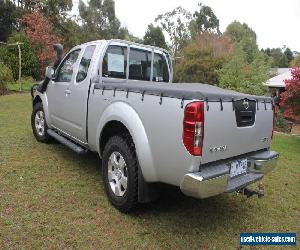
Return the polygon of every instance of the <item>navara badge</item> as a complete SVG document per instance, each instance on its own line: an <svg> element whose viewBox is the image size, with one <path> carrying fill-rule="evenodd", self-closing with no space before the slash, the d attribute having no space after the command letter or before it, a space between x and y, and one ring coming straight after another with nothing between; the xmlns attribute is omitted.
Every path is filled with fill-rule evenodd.
<svg viewBox="0 0 300 250"><path fill-rule="evenodd" d="M227 145L225 145L221 146L211 147L210 150L211 153L219 152L223 152L227 150Z"/></svg>
<svg viewBox="0 0 300 250"><path fill-rule="evenodd" d="M243 101L243 105L246 110L248 110L249 107L249 103L247 99L246 99Z"/></svg>

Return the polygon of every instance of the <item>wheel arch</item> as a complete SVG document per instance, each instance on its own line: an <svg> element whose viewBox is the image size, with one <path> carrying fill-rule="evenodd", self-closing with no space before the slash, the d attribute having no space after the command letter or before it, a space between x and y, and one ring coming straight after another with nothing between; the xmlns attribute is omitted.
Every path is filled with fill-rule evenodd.
<svg viewBox="0 0 300 250"><path fill-rule="evenodd" d="M32 101L32 106L36 105L38 103L42 103L45 115L46 122L48 127L50 128L50 123L51 125L50 118L48 107L48 101L47 96L44 92L44 94L38 93L39 94L35 95Z"/></svg>
<svg viewBox="0 0 300 250"><path fill-rule="evenodd" d="M97 140L98 145L97 146L100 157L102 157L102 153L105 146L105 142L111 137L109 136L120 133L128 133L131 137L135 146L137 156L141 171L144 177L147 182L154 182L158 181L155 169L151 150L149 140L142 122L138 114L129 104L121 102L116 102L109 105L104 111L102 115L98 126L97 133L99 136Z"/></svg>
<svg viewBox="0 0 300 250"><path fill-rule="evenodd" d="M110 120L112 121L107 122L103 128L101 132L99 144L99 150L101 157L103 154L104 148L109 139L114 135L120 134L118 135L128 134L132 137L129 131L125 125L119 121L115 120Z"/></svg>
<svg viewBox="0 0 300 250"><path fill-rule="evenodd" d="M41 102L42 104L42 100L39 95L38 95L34 97L33 101L32 105L33 104L34 107L37 103Z"/></svg>

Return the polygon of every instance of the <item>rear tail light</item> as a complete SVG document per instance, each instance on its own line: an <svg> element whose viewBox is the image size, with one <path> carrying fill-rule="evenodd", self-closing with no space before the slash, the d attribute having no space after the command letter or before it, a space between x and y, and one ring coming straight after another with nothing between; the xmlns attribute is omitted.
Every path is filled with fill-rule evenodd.
<svg viewBox="0 0 300 250"><path fill-rule="evenodd" d="M188 104L185 108L184 114L183 129L183 141L184 145L190 154L194 155L195 156L200 156L202 155L202 151L204 131L204 102L193 102Z"/></svg>

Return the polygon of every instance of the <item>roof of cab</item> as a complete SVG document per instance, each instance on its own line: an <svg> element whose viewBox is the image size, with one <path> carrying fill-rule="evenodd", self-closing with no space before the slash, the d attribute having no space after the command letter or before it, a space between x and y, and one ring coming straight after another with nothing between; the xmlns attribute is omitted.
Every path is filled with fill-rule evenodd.
<svg viewBox="0 0 300 250"><path fill-rule="evenodd" d="M109 44L114 42L123 43L130 45L133 45L148 48L153 50L157 50L162 51L168 54L170 53L165 49L149 45L142 44L129 41L117 39L112 39L110 40L97 40L88 42L83 44L84 45L88 45L92 44L105 42Z"/></svg>

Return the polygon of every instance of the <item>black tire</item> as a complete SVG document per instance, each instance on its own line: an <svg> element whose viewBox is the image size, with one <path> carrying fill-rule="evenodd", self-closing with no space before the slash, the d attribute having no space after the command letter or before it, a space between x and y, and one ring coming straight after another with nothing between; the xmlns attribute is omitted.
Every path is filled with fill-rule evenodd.
<svg viewBox="0 0 300 250"><path fill-rule="evenodd" d="M52 141L52 139L47 132L48 127L47 126L46 122L45 117L43 106L41 102L39 102L34 105L31 117L31 124L33 133L37 141L45 143L48 143ZM42 131L38 131L35 124L35 121L37 113L39 112L42 111L42 114L41 112L43 119L44 123L43 127L44 125L43 133L40 132Z"/></svg>
<svg viewBox="0 0 300 250"><path fill-rule="evenodd" d="M135 150L134 144L130 136L112 136L108 141L105 146L103 153L102 162L102 174L105 190L110 202L120 211L126 213L132 211L136 207L138 198L138 162ZM121 196L115 194L110 183L108 175L110 157L116 152L120 154L123 158L125 162L127 178L127 189L122 191L125 193Z"/></svg>

